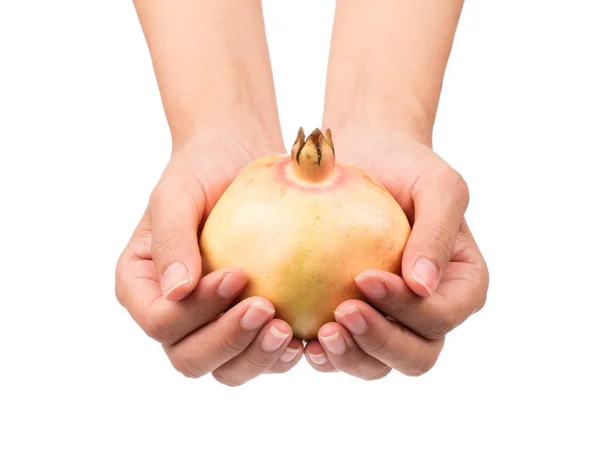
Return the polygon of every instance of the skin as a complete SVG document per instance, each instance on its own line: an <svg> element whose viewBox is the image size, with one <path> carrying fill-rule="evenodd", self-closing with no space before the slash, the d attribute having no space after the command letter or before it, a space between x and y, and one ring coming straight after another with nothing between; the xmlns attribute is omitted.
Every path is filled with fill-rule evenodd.
<svg viewBox="0 0 600 456"><path fill-rule="evenodd" d="M284 153L261 11L260 1L157 0L151 2L140 0L134 2L150 51L173 141L171 158L150 197L148 207L118 261L116 271L116 294L119 301L148 335L161 343L173 366L185 376L195 378L211 373L221 383L235 387L265 372L283 373L302 359L303 347L300 341L292 338L292 330L286 322L275 318L273 305L262 297L251 296L230 307L247 284L247 278L239 269L229 268L203 274L198 242L198 226L207 216L224 190L246 164L264 155Z"/></svg>
<svg viewBox="0 0 600 456"><path fill-rule="evenodd" d="M394 369L411 376L425 373L436 363L446 334L483 306L489 279L485 263L463 217L469 200L465 180L432 150L432 133L444 72L462 5L460 0L338 0L327 81L324 127L334 132L339 160L361 167L381 182L399 203L413 225L402 260L402 276L376 270L364 271L354 279L368 301L351 300L338 304L335 320L321 327L317 339L306 345L291 337L290 325L273 317L273 304L255 295L231 306L248 282L242 272L231 268L204 275L197 239L199 227L225 189L247 163L262 156L284 154L260 3L256 0L157 0L152 2L137 0L135 4L149 48L173 142L171 158L150 198L147 209L118 262L116 270L116 296L146 333L161 343L175 368L191 378L211 373L220 382L235 387L265 372L286 372L306 353L308 362L320 372L342 371L365 379L381 378Z"/></svg>
<svg viewBox="0 0 600 456"><path fill-rule="evenodd" d="M413 225L403 256L401 276L378 270L364 271L354 279L369 302L352 300L341 303L336 310L336 322L324 325L319 331L319 340L310 342L305 349L309 363L320 372L342 371L367 380L382 378L393 369L408 375L422 375L433 367L442 349L447 334L484 306L489 280L487 266L468 227L464 214L469 200L468 188L461 176L432 150L432 133L444 72L462 5L459 0L383 0L379 2L357 0L337 2L327 85L324 126L337 132L336 151L341 160L360 166L381 181L408 215ZM367 144L363 138L378 138Z"/></svg>

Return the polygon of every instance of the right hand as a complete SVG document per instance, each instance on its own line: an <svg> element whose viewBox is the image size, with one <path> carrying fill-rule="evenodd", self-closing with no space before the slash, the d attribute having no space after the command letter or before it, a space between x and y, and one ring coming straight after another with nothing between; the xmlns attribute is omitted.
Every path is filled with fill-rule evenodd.
<svg viewBox="0 0 600 456"><path fill-rule="evenodd" d="M118 300L147 334L162 344L173 366L186 377L197 378L210 372L220 382L230 386L240 385L264 372L280 373L288 371L302 358L303 346L300 340L293 339L291 327L284 321L273 318L275 311L271 302L259 297L248 298L229 308L247 284L247 278L241 270L233 268L221 269L202 277L202 265L198 240L198 229L227 187L246 164L262 155L279 153L218 130L205 130L187 145L174 152L151 196L148 207L118 261L116 271L116 295Z"/></svg>

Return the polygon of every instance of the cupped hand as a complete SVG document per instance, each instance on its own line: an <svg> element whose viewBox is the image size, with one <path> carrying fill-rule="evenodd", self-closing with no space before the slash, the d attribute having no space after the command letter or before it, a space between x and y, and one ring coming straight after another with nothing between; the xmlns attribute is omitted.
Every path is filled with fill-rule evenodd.
<svg viewBox="0 0 600 456"><path fill-rule="evenodd" d="M486 263L469 229L464 216L469 200L468 188L463 178L429 147L403 134L372 134L357 129L358 134L346 133L337 137L336 152L339 160L362 168L380 181L396 199L411 221L412 230L403 254L401 276L378 270L364 271L354 279L369 303L354 299L341 303L335 311L335 321L320 328L317 340L312 341L304 348L308 361L316 369L323 372L340 371L365 379L379 379L394 369L411 376L420 375L430 370L436 362L444 344L445 335L484 306L489 280Z"/></svg>
<svg viewBox="0 0 600 456"><path fill-rule="evenodd" d="M251 143L245 138L216 130L203 130L191 141L174 152L151 196L146 211L119 259L116 270L116 294L119 301L147 334L162 344L173 366L187 377L197 378L210 373L220 382L231 386L240 385L264 372L286 372L300 360L303 349L301 341L293 339L291 327L284 321L273 318L275 311L272 303L259 297L249 298L231 306L246 285L248 279L240 269L221 269L202 277L202 264L198 242L199 227L225 189L245 165L260 155L277 153L260 144Z"/></svg>

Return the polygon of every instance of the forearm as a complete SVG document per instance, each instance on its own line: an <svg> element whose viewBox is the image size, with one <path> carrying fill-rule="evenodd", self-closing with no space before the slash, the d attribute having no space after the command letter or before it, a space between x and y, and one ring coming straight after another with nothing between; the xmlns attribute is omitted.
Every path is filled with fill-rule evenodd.
<svg viewBox="0 0 600 456"><path fill-rule="evenodd" d="M387 130L402 131L425 143L430 143L445 69L464 0L339 0L337 3L328 72L324 120L324 127L331 128L334 134L352 126L360 126L375 130Z"/></svg>
<svg viewBox="0 0 600 456"><path fill-rule="evenodd" d="M194 137L195 132L206 126L231 130L248 137L259 137L265 142L277 145L282 142L275 97L273 80L265 33L260 0L133 0L150 52L165 112L175 148Z"/></svg>

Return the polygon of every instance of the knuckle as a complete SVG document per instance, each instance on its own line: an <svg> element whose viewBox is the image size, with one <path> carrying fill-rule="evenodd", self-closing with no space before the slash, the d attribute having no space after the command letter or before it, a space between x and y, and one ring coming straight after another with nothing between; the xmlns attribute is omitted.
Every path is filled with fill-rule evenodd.
<svg viewBox="0 0 600 456"><path fill-rule="evenodd" d="M190 359L176 351L169 354L169 359L173 367L180 373L187 378L196 379L202 377L205 373L199 368L192 363Z"/></svg>
<svg viewBox="0 0 600 456"><path fill-rule="evenodd" d="M195 173L184 167L180 180L184 194L188 195L190 199L189 203L199 212L203 210L206 199L205 187Z"/></svg>
<svg viewBox="0 0 600 456"><path fill-rule="evenodd" d="M146 316L146 320L142 327L145 333L151 338L165 345L171 345L178 340L178 336L172 325L170 320L164 311L157 312L156 310Z"/></svg>
<svg viewBox="0 0 600 456"><path fill-rule="evenodd" d="M481 273L481 277L482 297L482 302L483 300L482 307L485 302L487 296L487 292L489 288L490 279L490 275L489 270L486 264L484 263Z"/></svg>
<svg viewBox="0 0 600 456"><path fill-rule="evenodd" d="M375 342L372 347L366 347L365 351L369 354L373 355L377 355L381 353L387 353L390 349L390 344L391 336L388 331L385 336L383 336L380 340Z"/></svg>
<svg viewBox="0 0 600 456"><path fill-rule="evenodd" d="M213 378L222 384L231 387L237 387L243 385L245 381L227 374L219 370L212 371Z"/></svg>
<svg viewBox="0 0 600 456"><path fill-rule="evenodd" d="M265 371L265 373L269 373L278 374L285 373L289 371L294 367L297 365L297 361L292 363L287 363L283 364L277 363L269 368L269 369Z"/></svg>
<svg viewBox="0 0 600 456"><path fill-rule="evenodd" d="M475 308L473 312L474 313L481 311L485 306L487 302L487 286L482 292L480 297Z"/></svg>
<svg viewBox="0 0 600 456"><path fill-rule="evenodd" d="M127 301L127 297L126 288L122 278L117 274L117 276L115 282L115 296L118 302L123 306L124 306L126 301Z"/></svg>
<svg viewBox="0 0 600 456"><path fill-rule="evenodd" d="M436 363L437 359L433 358L425 358L417 361L413 361L413 362L409 364L405 370L405 375L412 377L418 377L423 375L430 371Z"/></svg>
<svg viewBox="0 0 600 456"><path fill-rule="evenodd" d="M125 277L124 268L124 254L121 254L117 262L115 269L115 296L117 300L121 305L125 306L130 297L129 294L127 284Z"/></svg>
<svg viewBox="0 0 600 456"><path fill-rule="evenodd" d="M190 312L193 312L193 320L199 322L204 322L204 324L208 324L210 322L219 318L223 313L219 311L211 301L206 299L200 299L195 306L192 302L189 308Z"/></svg>
<svg viewBox="0 0 600 456"><path fill-rule="evenodd" d="M251 370L256 371L262 372L268 369L273 364L273 360L265 358L261 359L253 359L249 357L246 360L246 361L248 365Z"/></svg>
<svg viewBox="0 0 600 456"><path fill-rule="evenodd" d="M363 362L358 360L351 363L344 362L342 357L337 364L338 368L347 374L358 377L364 377L364 375L361 375L363 368Z"/></svg>
<svg viewBox="0 0 600 456"><path fill-rule="evenodd" d="M202 210L206 199L204 187L199 179L194 172L183 166L173 166L166 172L153 189L150 196L150 206L173 200L173 194L178 194L178 202L185 205L191 209Z"/></svg>
<svg viewBox="0 0 600 456"><path fill-rule="evenodd" d="M476 313L483 309L487 301L487 297L490 281L490 274L488 266L483 257L479 256L479 261L477 267L473 269L472 274L470 278L475 286L473 291L472 298L475 304L471 315Z"/></svg>
<svg viewBox="0 0 600 456"><path fill-rule="evenodd" d="M152 250L160 255L168 256L177 251L180 245L180 241L183 237L183 233L181 229L176 227L163 227L159 230L156 230L152 245Z"/></svg>
<svg viewBox="0 0 600 456"><path fill-rule="evenodd" d="M475 314L483 309L487 301L487 296L489 284L489 272L487 267L485 263L481 269L473 273L472 281L476 284L476 290L473 291L473 305L471 315Z"/></svg>
<svg viewBox="0 0 600 456"><path fill-rule="evenodd" d="M459 201L463 202L464 204L468 204L470 197L470 193L468 185L466 181L461 174L452 168L449 168L443 175L444 187Z"/></svg>
<svg viewBox="0 0 600 456"><path fill-rule="evenodd" d="M389 374L391 370L390 368L386 366L385 368L379 371L377 371L373 374L365 377L364 379L367 381L374 381L379 380L385 377Z"/></svg>
<svg viewBox="0 0 600 456"><path fill-rule="evenodd" d="M405 319L415 312L416 306L412 305L408 301L398 298L391 301L388 305L388 309L386 313L390 314L386 318L392 323L397 325L399 321ZM389 316L393 314L393 317Z"/></svg>
<svg viewBox="0 0 600 456"><path fill-rule="evenodd" d="M163 199L170 193L168 189L169 187L169 180L162 177L158 182L151 192L149 200L151 204L159 202Z"/></svg>
<svg viewBox="0 0 600 456"><path fill-rule="evenodd" d="M432 233L430 238L428 242L430 249L437 253L444 258L450 258L452 255L454 246L452 236L450 231L438 229ZM450 222L445 219L440 221L439 226L444 227L450 225Z"/></svg>
<svg viewBox="0 0 600 456"><path fill-rule="evenodd" d="M487 292L484 292L484 293L477 305L475 307L471 315L472 315L479 312L485 307L487 300Z"/></svg>
<svg viewBox="0 0 600 456"><path fill-rule="evenodd" d="M246 349L248 344L238 340L235 336L231 337L224 335L220 335L217 344L218 348L222 355L229 356L234 356Z"/></svg>
<svg viewBox="0 0 600 456"><path fill-rule="evenodd" d="M488 269L487 265L484 265L482 272L482 280L484 289L487 293L487 289L489 288L490 279L490 275L489 268Z"/></svg>
<svg viewBox="0 0 600 456"><path fill-rule="evenodd" d="M431 340L435 340L440 339L452 330L456 326L456 322L455 318L449 315L444 315L439 317L432 320L422 329L421 334L426 338Z"/></svg>

